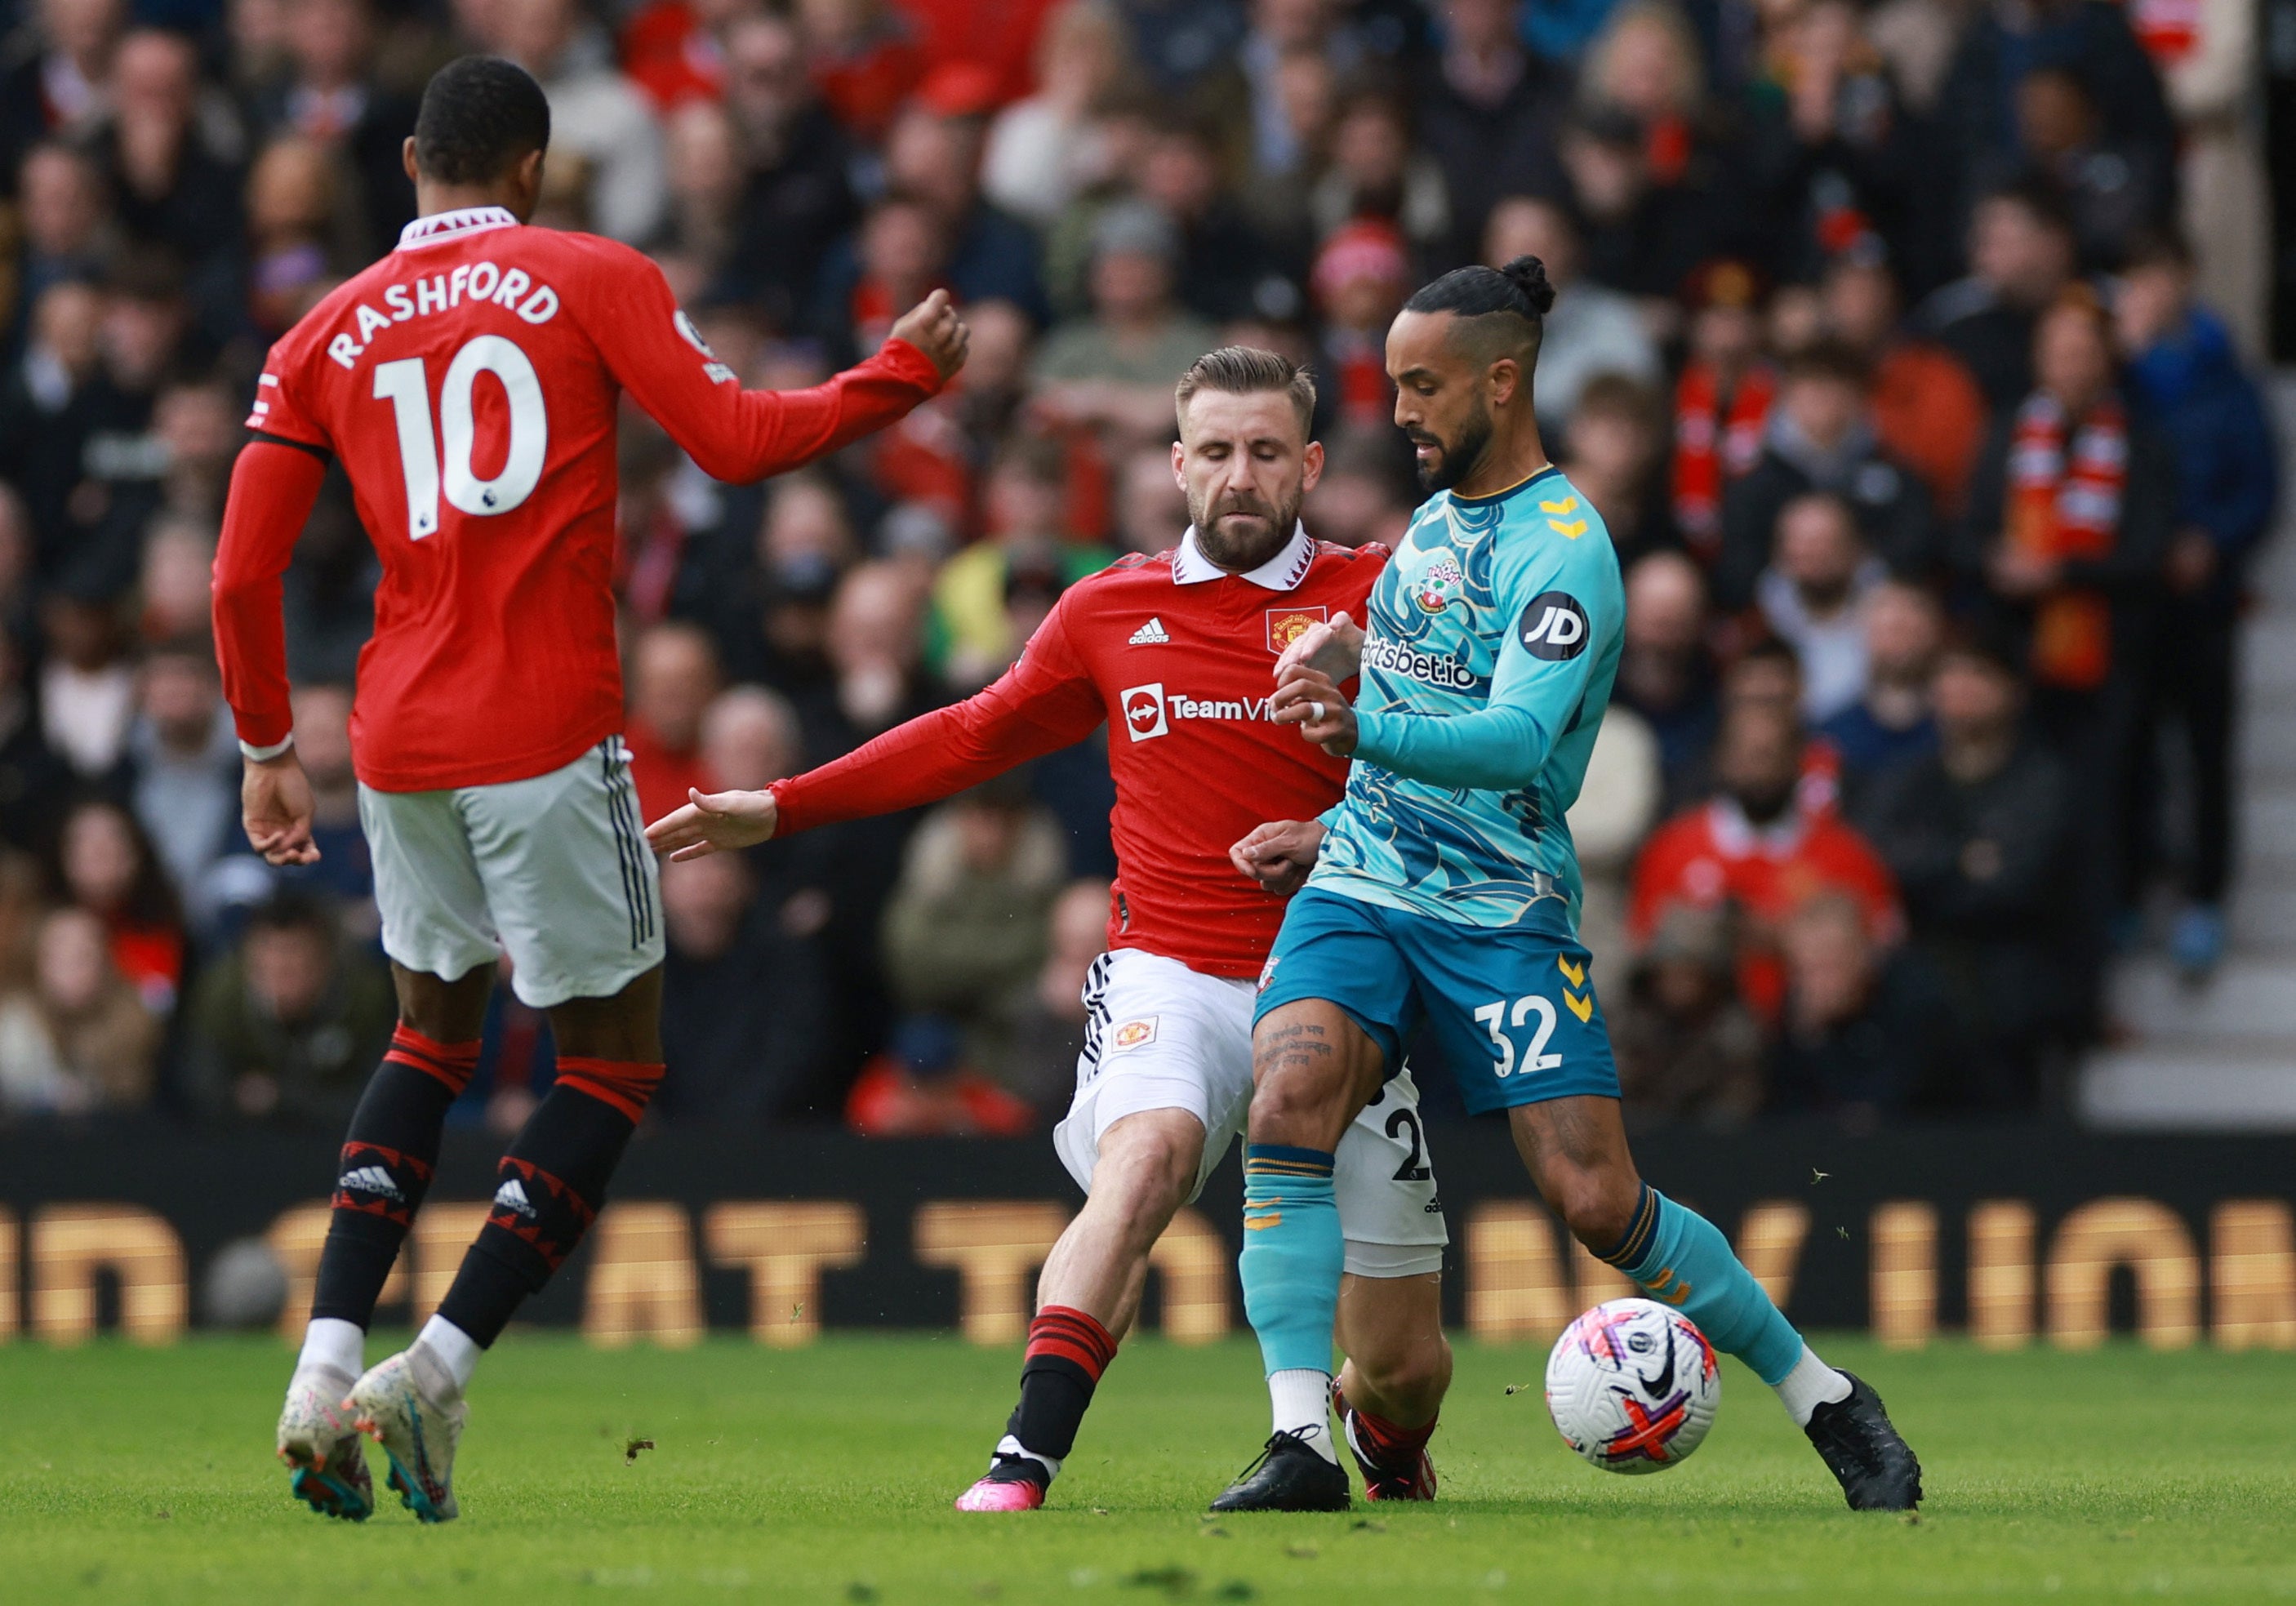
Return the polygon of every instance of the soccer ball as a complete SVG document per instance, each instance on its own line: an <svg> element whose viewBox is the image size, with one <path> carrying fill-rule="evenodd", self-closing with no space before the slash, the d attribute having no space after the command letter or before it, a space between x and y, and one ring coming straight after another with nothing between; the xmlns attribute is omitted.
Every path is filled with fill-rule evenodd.
<svg viewBox="0 0 2296 1606"><path fill-rule="evenodd" d="M1568 1446L1594 1465L1613 1472L1637 1474L1665 1471L1688 1457L1704 1438L1718 1408L1720 1384L1715 1351L1699 1328L1680 1312L1644 1298L1607 1301L1584 1313L1563 1332L1551 1354L1545 1379L1546 1399L1553 1420Z"/></svg>

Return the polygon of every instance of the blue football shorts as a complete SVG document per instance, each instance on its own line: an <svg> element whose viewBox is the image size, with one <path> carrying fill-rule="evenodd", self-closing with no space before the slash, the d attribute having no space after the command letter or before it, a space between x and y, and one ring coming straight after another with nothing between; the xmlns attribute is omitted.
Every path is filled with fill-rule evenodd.
<svg viewBox="0 0 2296 1606"><path fill-rule="evenodd" d="M1574 940L1526 930L1489 929L1444 921L1309 888L1292 898L1260 983L1254 1021L1283 1004L1314 998L1343 1010L1382 1049L1390 1077L1401 1066L1404 1049L1423 1021L1468 1110L1482 1113L1578 1094L1619 1095L1618 1077L1604 1020L1590 980L1588 952Z"/></svg>

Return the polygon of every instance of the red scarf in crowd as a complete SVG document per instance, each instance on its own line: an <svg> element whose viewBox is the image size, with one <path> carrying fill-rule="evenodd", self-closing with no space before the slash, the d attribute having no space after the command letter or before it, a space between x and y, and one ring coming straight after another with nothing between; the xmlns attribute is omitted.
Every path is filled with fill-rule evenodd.
<svg viewBox="0 0 2296 1606"><path fill-rule="evenodd" d="M1710 365L1693 360L1685 367L1677 386L1675 445L1672 470L1674 516L1687 542L1702 555L1710 554L1719 543L1722 494L1728 484L1751 470L1758 460L1775 389L1775 376L1764 366L1750 370L1726 397L1719 377Z"/></svg>
<svg viewBox="0 0 2296 1606"><path fill-rule="evenodd" d="M2054 561L2098 559L2112 552L2125 492L2128 442L2126 419L2118 399L2107 396L2075 422L2052 396L2037 391L2017 411L2010 459L2004 537L2016 550ZM2038 681L2046 685L2084 691L2101 685L2110 668L2112 618L2108 599L2095 590L2062 586L2041 597L2034 616L2032 668Z"/></svg>

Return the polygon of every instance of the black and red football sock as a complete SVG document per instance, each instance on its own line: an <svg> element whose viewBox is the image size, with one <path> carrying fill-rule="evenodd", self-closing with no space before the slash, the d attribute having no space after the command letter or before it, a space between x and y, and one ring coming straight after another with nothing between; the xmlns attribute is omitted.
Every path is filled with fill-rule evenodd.
<svg viewBox="0 0 2296 1606"><path fill-rule="evenodd" d="M561 1056L557 1081L529 1118L501 1160L493 1207L437 1312L483 1348L491 1346L522 1300L541 1288L578 1244L603 1204L609 1181L664 1070L661 1064Z"/></svg>
<svg viewBox="0 0 2296 1606"><path fill-rule="evenodd" d="M1356 1443L1365 1458L1376 1466L1406 1475L1415 1471L1420 1458L1438 1425L1434 1417L1420 1427L1405 1428L1349 1403L1349 1409Z"/></svg>
<svg viewBox="0 0 2296 1606"><path fill-rule="evenodd" d="M1030 1323L1022 1373L1020 1401L1007 1423L1005 1438L997 1446L997 1471L1049 1484L1071 1449L1100 1378L1116 1353L1119 1341L1091 1315L1070 1307L1046 1306Z"/></svg>
<svg viewBox="0 0 2296 1606"><path fill-rule="evenodd" d="M312 1317L347 1320L364 1329L371 1324L375 1304L433 1175L447 1109L467 1086L476 1068L480 1043L440 1044L401 1023L354 1113L340 1155L330 1225L317 1273Z"/></svg>

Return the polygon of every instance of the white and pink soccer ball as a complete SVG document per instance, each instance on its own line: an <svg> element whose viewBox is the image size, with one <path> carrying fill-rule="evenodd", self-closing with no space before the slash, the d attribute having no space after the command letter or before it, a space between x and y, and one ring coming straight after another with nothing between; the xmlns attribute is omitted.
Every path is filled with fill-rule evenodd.
<svg viewBox="0 0 2296 1606"><path fill-rule="evenodd" d="M1687 1458L1705 1438L1718 1408L1720 1383L1715 1351L1699 1328L1679 1311L1647 1299L1621 1299L1585 1311L1562 1334L1550 1355L1544 1388L1549 1412L1566 1445L1586 1460L1608 1471L1637 1474L1666 1471Z"/></svg>

